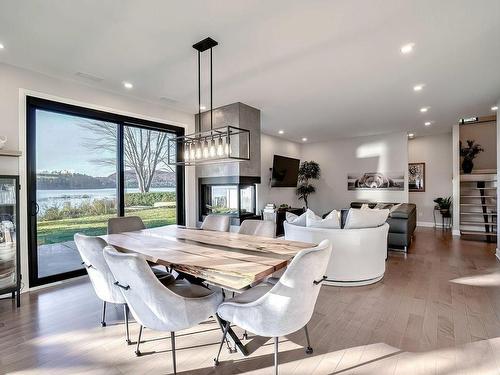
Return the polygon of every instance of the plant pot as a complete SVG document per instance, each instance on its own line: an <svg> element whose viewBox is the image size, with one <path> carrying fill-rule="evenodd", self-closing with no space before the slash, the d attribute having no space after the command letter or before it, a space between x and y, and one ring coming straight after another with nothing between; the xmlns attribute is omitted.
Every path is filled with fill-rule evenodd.
<svg viewBox="0 0 500 375"><path fill-rule="evenodd" d="M470 174L472 171L474 165L471 159L464 159L462 163L462 169L465 175L466 174Z"/></svg>
<svg viewBox="0 0 500 375"><path fill-rule="evenodd" d="M450 209L440 209L440 212L443 217L450 217L451 215Z"/></svg>

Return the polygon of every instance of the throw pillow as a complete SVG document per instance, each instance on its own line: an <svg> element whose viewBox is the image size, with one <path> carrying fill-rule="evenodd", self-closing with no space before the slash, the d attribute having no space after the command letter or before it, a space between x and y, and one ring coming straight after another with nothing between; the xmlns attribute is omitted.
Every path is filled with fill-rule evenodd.
<svg viewBox="0 0 500 375"><path fill-rule="evenodd" d="M370 209L369 204L365 203L359 208L363 210Z"/></svg>
<svg viewBox="0 0 500 375"><path fill-rule="evenodd" d="M286 216L285 217L287 222L294 225L301 226L306 226L306 212L305 212L299 216L290 212L286 212Z"/></svg>
<svg viewBox="0 0 500 375"><path fill-rule="evenodd" d="M388 217L389 213L389 209L376 209L366 210L354 209L350 209L348 213L344 229L353 229L366 228L377 227L383 225L386 221Z"/></svg>
<svg viewBox="0 0 500 375"><path fill-rule="evenodd" d="M329 228L331 229L336 228L340 228L340 224L339 215L338 211L334 210L332 211L323 219L315 214L312 210L306 210L306 227L323 228Z"/></svg>

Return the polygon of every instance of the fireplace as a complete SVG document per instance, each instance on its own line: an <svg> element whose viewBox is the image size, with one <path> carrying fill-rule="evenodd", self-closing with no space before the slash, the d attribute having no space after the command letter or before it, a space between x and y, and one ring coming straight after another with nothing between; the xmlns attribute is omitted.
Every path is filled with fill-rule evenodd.
<svg viewBox="0 0 500 375"><path fill-rule="evenodd" d="M199 211L199 220L203 221L204 217L209 214L215 214L231 216L231 225L239 225L245 219L257 217L256 206L256 184L260 182L260 177L229 176L227 177L211 177L199 178L199 200L200 204Z"/></svg>

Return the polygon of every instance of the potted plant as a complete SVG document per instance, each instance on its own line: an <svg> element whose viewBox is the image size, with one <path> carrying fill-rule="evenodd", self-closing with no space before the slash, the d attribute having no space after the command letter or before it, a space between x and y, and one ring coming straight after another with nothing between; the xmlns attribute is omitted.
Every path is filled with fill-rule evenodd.
<svg viewBox="0 0 500 375"><path fill-rule="evenodd" d="M304 200L306 208L308 208L308 196L316 191L315 187L309 182L312 180L319 179L321 174L320 167L318 163L314 161L305 161L300 164L298 175L299 186L297 188L297 193L300 199Z"/></svg>
<svg viewBox="0 0 500 375"><path fill-rule="evenodd" d="M471 173L474 165L473 160L478 154L484 151L481 145L474 142L474 140L467 140L467 147L463 147L461 140L460 143L460 155L464 158L462 163L462 167L464 174L470 174Z"/></svg>
<svg viewBox="0 0 500 375"><path fill-rule="evenodd" d="M440 212L443 217L450 217L451 213L450 209L452 204L452 197L451 196L444 198L440 197L433 200L437 204L436 209L439 209Z"/></svg>

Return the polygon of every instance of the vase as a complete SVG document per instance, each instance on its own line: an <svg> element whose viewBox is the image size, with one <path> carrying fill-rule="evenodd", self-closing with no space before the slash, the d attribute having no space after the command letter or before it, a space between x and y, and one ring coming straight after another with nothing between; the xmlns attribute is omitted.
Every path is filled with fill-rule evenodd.
<svg viewBox="0 0 500 375"><path fill-rule="evenodd" d="M474 165L471 159L467 159L467 158L463 160L462 165L463 172L466 174L470 174L472 171Z"/></svg>

